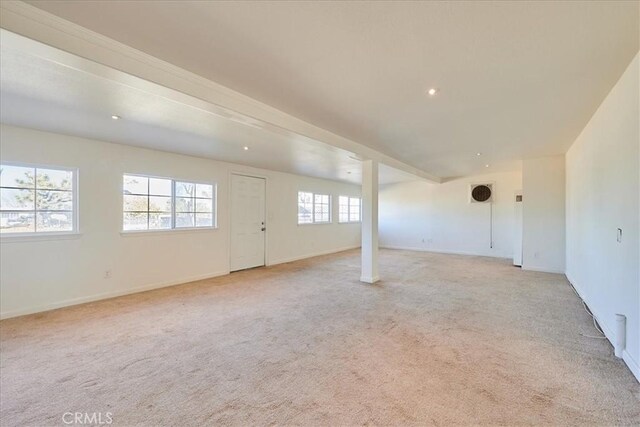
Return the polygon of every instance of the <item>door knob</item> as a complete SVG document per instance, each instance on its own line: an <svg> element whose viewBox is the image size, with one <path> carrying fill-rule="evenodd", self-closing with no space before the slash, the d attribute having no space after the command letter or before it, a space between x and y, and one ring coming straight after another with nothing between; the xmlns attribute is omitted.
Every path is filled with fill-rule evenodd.
<svg viewBox="0 0 640 427"><path fill-rule="evenodd" d="M261 230L261 231L265 231L266 229L266 227L262 227Z"/></svg>

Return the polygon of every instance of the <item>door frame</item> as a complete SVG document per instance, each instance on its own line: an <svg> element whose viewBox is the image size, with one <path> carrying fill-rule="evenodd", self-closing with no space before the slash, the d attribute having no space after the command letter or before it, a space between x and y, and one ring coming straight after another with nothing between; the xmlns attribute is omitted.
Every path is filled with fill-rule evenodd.
<svg viewBox="0 0 640 427"><path fill-rule="evenodd" d="M228 216L229 225L227 235L227 239L228 243L227 248L228 270L231 271L231 250L232 228L232 183L233 175L262 179L265 181L265 188L264 192L265 199L264 203L265 223L264 256L264 266L270 266L268 249L269 231L270 230L268 218L268 177L264 175L252 173L231 169L228 174L228 188L227 201L229 209L228 210L229 218Z"/></svg>

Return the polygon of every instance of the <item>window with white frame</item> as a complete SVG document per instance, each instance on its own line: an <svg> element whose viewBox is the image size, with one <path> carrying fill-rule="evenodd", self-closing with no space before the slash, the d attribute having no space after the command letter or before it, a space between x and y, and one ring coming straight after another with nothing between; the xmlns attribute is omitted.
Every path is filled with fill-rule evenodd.
<svg viewBox="0 0 640 427"><path fill-rule="evenodd" d="M306 192L300 191L298 194L298 224L327 223L331 223L331 196L326 194L315 194L311 192Z"/></svg>
<svg viewBox="0 0 640 427"><path fill-rule="evenodd" d="M180 228L186 228L215 227L215 212L214 208L215 188L214 184L206 184L173 180L168 178L159 178L146 176L125 174L123 178L123 231L168 230Z"/></svg>
<svg viewBox="0 0 640 427"><path fill-rule="evenodd" d="M314 223L329 223L331 220L331 216L330 195L322 194L314 194Z"/></svg>
<svg viewBox="0 0 640 427"><path fill-rule="evenodd" d="M214 185L189 182L175 181L176 203L176 208L175 227L180 228L203 227L213 227L214 223L213 213L214 211Z"/></svg>
<svg viewBox="0 0 640 427"><path fill-rule="evenodd" d="M74 169L6 164L0 164L0 233L5 234L46 233L68 233L77 231L77 195L76 174Z"/></svg>
<svg viewBox="0 0 640 427"><path fill-rule="evenodd" d="M360 222L361 220L361 199L356 197L339 196L339 223Z"/></svg>
<svg viewBox="0 0 640 427"><path fill-rule="evenodd" d="M123 180L123 230L127 231L138 230L160 230L172 228L172 181L167 179L133 175L124 175Z"/></svg>

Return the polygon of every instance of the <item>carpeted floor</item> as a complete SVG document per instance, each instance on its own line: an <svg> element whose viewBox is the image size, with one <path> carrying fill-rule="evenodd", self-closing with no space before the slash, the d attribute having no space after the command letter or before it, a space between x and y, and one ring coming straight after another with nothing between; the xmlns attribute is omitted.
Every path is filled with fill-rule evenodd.
<svg viewBox="0 0 640 427"><path fill-rule="evenodd" d="M598 334L576 296L562 275L521 271L506 260L402 251L382 250L380 260L382 281L375 285L359 283L359 251L351 251L232 275L0 322L0 422L1 426L62 425L64 412L110 413L114 425L401 425L640 425L640 386L605 341L581 336Z"/></svg>

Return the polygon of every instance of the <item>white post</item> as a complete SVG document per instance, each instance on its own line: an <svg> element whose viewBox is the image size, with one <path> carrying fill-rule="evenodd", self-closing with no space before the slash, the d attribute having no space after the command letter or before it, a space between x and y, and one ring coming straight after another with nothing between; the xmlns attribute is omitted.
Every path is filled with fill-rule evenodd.
<svg viewBox="0 0 640 427"><path fill-rule="evenodd" d="M361 254L362 259L361 282L374 283L379 280L378 271L378 162L371 160L366 160L362 162L362 222L361 226L362 242Z"/></svg>

